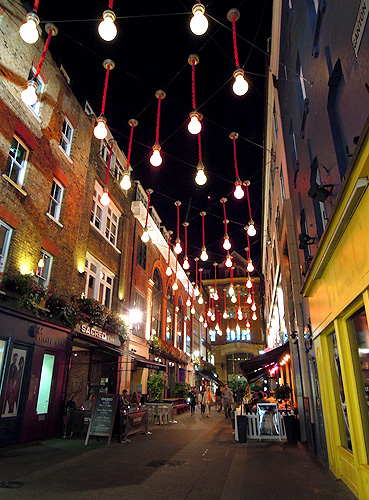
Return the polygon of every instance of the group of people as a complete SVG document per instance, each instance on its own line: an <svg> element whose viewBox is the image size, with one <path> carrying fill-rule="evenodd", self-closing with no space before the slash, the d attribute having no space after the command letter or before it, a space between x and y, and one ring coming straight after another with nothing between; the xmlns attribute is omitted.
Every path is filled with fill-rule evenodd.
<svg viewBox="0 0 369 500"><path fill-rule="evenodd" d="M201 415L210 418L210 410L212 406L216 406L216 411L220 412L223 407L225 414L225 418L230 418L231 414L232 405L234 401L232 391L227 384L222 388L217 388L215 395L210 385L204 386L198 394L195 387L192 387L189 397L189 401L191 412L191 416L194 416L196 405L199 404L201 408Z"/></svg>

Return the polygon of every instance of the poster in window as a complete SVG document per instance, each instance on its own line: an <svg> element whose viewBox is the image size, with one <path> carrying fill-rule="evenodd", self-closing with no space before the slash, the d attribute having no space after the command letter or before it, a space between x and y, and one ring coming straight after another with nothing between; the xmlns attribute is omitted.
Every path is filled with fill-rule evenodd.
<svg viewBox="0 0 369 500"><path fill-rule="evenodd" d="M259 427L259 435L280 436L280 425L277 404L271 403L258 403L257 406L258 419Z"/></svg>
<svg viewBox="0 0 369 500"><path fill-rule="evenodd" d="M13 417L17 416L23 378L24 373L24 369L27 352L25 349L12 348L11 358L4 394L5 394L1 418L9 417Z"/></svg>

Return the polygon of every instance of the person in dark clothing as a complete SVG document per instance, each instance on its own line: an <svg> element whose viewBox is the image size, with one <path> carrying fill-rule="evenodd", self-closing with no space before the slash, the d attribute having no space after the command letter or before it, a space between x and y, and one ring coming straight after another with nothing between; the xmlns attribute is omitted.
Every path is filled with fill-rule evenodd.
<svg viewBox="0 0 369 500"><path fill-rule="evenodd" d="M190 390L189 397L190 401L189 402L191 414L191 416L193 416L195 412L195 409L197 401L197 396L196 392L195 387L192 387L191 392Z"/></svg>

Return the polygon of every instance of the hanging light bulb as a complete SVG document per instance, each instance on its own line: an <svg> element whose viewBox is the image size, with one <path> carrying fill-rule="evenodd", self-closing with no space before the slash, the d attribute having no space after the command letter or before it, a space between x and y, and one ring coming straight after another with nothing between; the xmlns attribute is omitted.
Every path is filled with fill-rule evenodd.
<svg viewBox="0 0 369 500"><path fill-rule="evenodd" d="M250 289L252 288L252 281L249 276L246 281L246 287Z"/></svg>
<svg viewBox="0 0 369 500"><path fill-rule="evenodd" d="M201 313L199 319L200 323L203 323L204 322L204 318L202 314Z"/></svg>
<svg viewBox="0 0 369 500"><path fill-rule="evenodd" d="M100 115L97 119L97 123L94 129L94 134L97 139L102 140L106 138L108 131L106 125L106 118L102 115Z"/></svg>
<svg viewBox="0 0 369 500"><path fill-rule="evenodd" d="M155 143L152 149L152 154L150 158L150 162L152 166L157 167L161 165L162 163L162 158L160 152L161 148L159 144L157 143Z"/></svg>
<svg viewBox="0 0 369 500"><path fill-rule="evenodd" d="M26 23L22 24L19 31L21 37L26 43L31 44L35 43L38 39L39 35L38 26L40 22L39 18L35 12L29 12L26 16Z"/></svg>
<svg viewBox="0 0 369 500"><path fill-rule="evenodd" d="M190 311L192 315L194 315L196 311L195 310L194 306L192 305L191 311Z"/></svg>
<svg viewBox="0 0 369 500"><path fill-rule="evenodd" d="M176 289L177 291L179 287L178 286L177 280L176 280L173 282L172 289L176 291Z"/></svg>
<svg viewBox="0 0 369 500"><path fill-rule="evenodd" d="M186 306L189 307L191 306L191 300L189 297L186 302Z"/></svg>
<svg viewBox="0 0 369 500"><path fill-rule="evenodd" d="M106 41L111 41L116 37L117 33L117 29L114 23L116 19L115 13L111 10L107 10L103 12L103 19L100 23L98 27L98 32L102 39Z"/></svg>
<svg viewBox="0 0 369 500"><path fill-rule="evenodd" d="M237 316L238 316L238 320L241 321L243 319L243 315L241 311Z"/></svg>
<svg viewBox="0 0 369 500"><path fill-rule="evenodd" d="M256 235L256 230L254 224L254 222L251 218L250 220L247 228L247 232L250 237L251 235L251 237Z"/></svg>
<svg viewBox="0 0 369 500"><path fill-rule="evenodd" d="M253 272L254 270L254 266L252 262L251 258L248 259L247 267L247 271L249 272Z"/></svg>
<svg viewBox="0 0 369 500"><path fill-rule="evenodd" d="M248 319L246 323L246 328L250 328L251 324L250 326L250 323Z"/></svg>
<svg viewBox="0 0 369 500"><path fill-rule="evenodd" d="M252 311L256 311L257 308L255 302L253 302L252 306L251 304L251 309Z"/></svg>
<svg viewBox="0 0 369 500"><path fill-rule="evenodd" d="M108 206L111 200L110 201L110 197L106 188L105 188L100 198L100 201L101 205L106 206Z"/></svg>
<svg viewBox="0 0 369 500"><path fill-rule="evenodd" d="M144 231L141 237L142 242L146 243L149 242L150 238L149 233L147 227L145 227Z"/></svg>
<svg viewBox="0 0 369 500"><path fill-rule="evenodd" d="M179 237L176 238L176 243L174 249L174 251L177 255L181 253L182 251L182 246L181 246Z"/></svg>
<svg viewBox="0 0 369 500"><path fill-rule="evenodd" d="M244 191L242 187L242 182L238 178L235 182L235 189L233 194L236 199L242 199L244 196Z"/></svg>
<svg viewBox="0 0 369 500"><path fill-rule="evenodd" d="M208 317L211 317L212 313L211 309L208 309L207 314Z"/></svg>
<svg viewBox="0 0 369 500"><path fill-rule="evenodd" d="M212 313L211 318L210 316L211 321L215 321L215 315L212 311Z"/></svg>
<svg viewBox="0 0 369 500"><path fill-rule="evenodd" d="M225 265L227 268L231 268L233 263L232 264L232 259L229 253L227 253L227 256L225 261Z"/></svg>
<svg viewBox="0 0 369 500"><path fill-rule="evenodd" d="M204 322L204 327L205 329L208 328L208 324L206 320Z"/></svg>
<svg viewBox="0 0 369 500"><path fill-rule="evenodd" d="M168 277L172 275L172 270L170 266L168 265L166 269L166 274Z"/></svg>
<svg viewBox="0 0 369 500"><path fill-rule="evenodd" d="M220 330L219 329L219 325L220 324L216 323L215 328L216 331Z"/></svg>
<svg viewBox="0 0 369 500"><path fill-rule="evenodd" d="M187 255L185 255L184 258L182 266L184 270L188 270L190 267L190 266Z"/></svg>
<svg viewBox="0 0 369 500"><path fill-rule="evenodd" d="M223 239L224 240L223 243L223 248L228 251L231 249L231 244L229 238L229 237L226 233Z"/></svg>
<svg viewBox="0 0 369 500"><path fill-rule="evenodd" d="M236 329L237 334L241 333L240 332L240 327L238 323L237 322Z"/></svg>
<svg viewBox="0 0 369 500"><path fill-rule="evenodd" d="M214 301L218 301L219 300L219 296L217 291L216 289L213 295L213 297Z"/></svg>
<svg viewBox="0 0 369 500"><path fill-rule="evenodd" d="M254 320L254 322L257 318L257 316L255 312L254 312L252 316L252 320Z"/></svg>
<svg viewBox="0 0 369 500"><path fill-rule="evenodd" d="M237 301L237 299L235 295L232 295L231 297L231 301L232 303L236 303Z"/></svg>
<svg viewBox="0 0 369 500"><path fill-rule="evenodd" d="M188 124L188 129L191 134L196 135L201 132L202 126L200 121L202 118L202 114L201 114L196 111L194 111L190 113L190 121Z"/></svg>
<svg viewBox="0 0 369 500"><path fill-rule="evenodd" d="M201 251L200 259L203 261L207 261L208 259L208 255L206 249L206 247L204 246L202 246Z"/></svg>
<svg viewBox="0 0 369 500"><path fill-rule="evenodd" d="M39 268L43 268L45 265L44 259L42 258L41 258L38 263L37 266Z"/></svg>
<svg viewBox="0 0 369 500"><path fill-rule="evenodd" d="M125 172L123 175L122 179L120 183L120 185L123 190L127 190L131 188L131 181L129 173Z"/></svg>
<svg viewBox="0 0 369 500"><path fill-rule="evenodd" d="M230 333L230 329L229 326L227 326L226 331L227 335L228 334Z"/></svg>
<svg viewBox="0 0 369 500"><path fill-rule="evenodd" d="M235 293L233 285L231 284L228 291L229 295L229 296L233 296Z"/></svg>
<svg viewBox="0 0 369 500"><path fill-rule="evenodd" d="M207 181L207 176L205 175L204 166L202 162L199 162L199 163L197 167L197 172L195 178L195 182L199 185L204 185Z"/></svg>
<svg viewBox="0 0 369 500"><path fill-rule="evenodd" d="M249 86L247 81L244 76L244 72L241 68L237 68L234 72L233 75L235 79L234 83L233 84L233 91L236 95L241 96L245 95L248 90Z"/></svg>
<svg viewBox="0 0 369 500"><path fill-rule="evenodd" d="M203 35L207 31L208 27L208 21L204 14L205 13L205 9L204 4L198 3L193 6L192 11L193 16L190 22L190 28L192 32L196 35Z"/></svg>
<svg viewBox="0 0 369 500"><path fill-rule="evenodd" d="M198 302L200 305L204 303L204 300L201 294L198 299Z"/></svg>
<svg viewBox="0 0 369 500"><path fill-rule="evenodd" d="M200 295L200 291L197 284L196 286L195 284L194 293L195 297L198 297Z"/></svg>
<svg viewBox="0 0 369 500"><path fill-rule="evenodd" d="M38 86L38 82L33 79L30 79L27 83L27 87L21 94L21 98L24 103L29 106L33 106L37 101L37 95L36 90Z"/></svg>
<svg viewBox="0 0 369 500"><path fill-rule="evenodd" d="M252 304L252 298L250 292L247 297L247 302L248 304Z"/></svg>
<svg viewBox="0 0 369 500"><path fill-rule="evenodd" d="M225 310L223 314L223 318L226 319L228 318L228 314L226 310Z"/></svg>

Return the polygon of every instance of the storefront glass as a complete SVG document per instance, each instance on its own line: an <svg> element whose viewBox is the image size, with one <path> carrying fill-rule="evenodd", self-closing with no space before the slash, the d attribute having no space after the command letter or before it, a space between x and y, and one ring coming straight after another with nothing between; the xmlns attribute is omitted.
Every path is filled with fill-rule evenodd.
<svg viewBox="0 0 369 500"><path fill-rule="evenodd" d="M162 286L162 282L160 274L158 270L159 269L155 269L153 277L154 284L152 292L152 309L151 330L151 334L159 337L161 336L162 320L162 303L163 299Z"/></svg>
<svg viewBox="0 0 369 500"><path fill-rule="evenodd" d="M354 315L349 319L349 324L351 324L356 341L356 346L358 355L357 362L361 375L361 379L362 383L360 385L362 389L361 396L363 401L365 401L365 409L367 414L362 416L366 422L368 429L369 427L369 333L368 324L364 308L362 308Z"/></svg>
<svg viewBox="0 0 369 500"><path fill-rule="evenodd" d="M344 429L344 432L341 433L342 445L349 450L352 451L351 437L349 419L348 421L347 407L345 394L342 377L341 366L338 349L337 342L336 334L334 331L329 337L331 344L332 359L333 363L332 371L332 375L334 378L334 384L338 386L339 395L340 409L338 413L338 417L340 422L340 427Z"/></svg>
<svg viewBox="0 0 369 500"><path fill-rule="evenodd" d="M174 319L174 312L173 295L172 288L169 286L167 290L167 301L166 322L166 341L173 343L173 339Z"/></svg>
<svg viewBox="0 0 369 500"><path fill-rule="evenodd" d="M54 365L55 355L45 354L44 356L41 373L40 383L37 403L36 412L38 414L47 414L48 410L52 378Z"/></svg>

